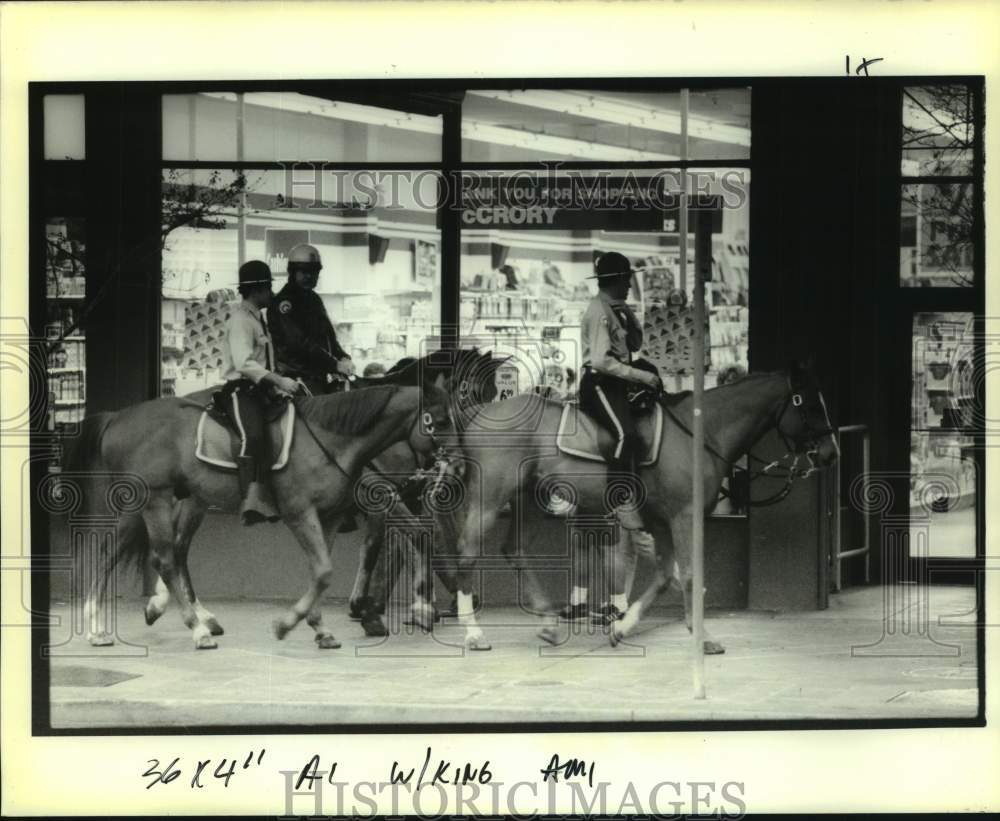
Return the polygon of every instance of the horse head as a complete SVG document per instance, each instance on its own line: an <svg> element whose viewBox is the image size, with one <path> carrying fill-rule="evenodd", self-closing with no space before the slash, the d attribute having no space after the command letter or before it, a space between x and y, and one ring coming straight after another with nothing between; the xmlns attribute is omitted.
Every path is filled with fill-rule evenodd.
<svg viewBox="0 0 1000 821"><path fill-rule="evenodd" d="M417 422L410 431L409 442L411 449L420 454L426 455L439 451L443 448L442 435L448 434L453 427L450 409L451 399L447 392L430 381L426 381L421 387L421 398Z"/></svg>
<svg viewBox="0 0 1000 821"><path fill-rule="evenodd" d="M839 459L839 448L836 438L836 429L832 426L827 409L812 362L802 363L796 362L787 370L788 396L777 417L777 430L791 444L795 453L807 455L811 466L810 470L829 467Z"/></svg>

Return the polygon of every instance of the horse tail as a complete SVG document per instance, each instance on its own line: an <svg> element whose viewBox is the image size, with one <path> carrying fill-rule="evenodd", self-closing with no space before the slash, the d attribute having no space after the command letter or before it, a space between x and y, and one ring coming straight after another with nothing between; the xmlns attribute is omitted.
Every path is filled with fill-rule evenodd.
<svg viewBox="0 0 1000 821"><path fill-rule="evenodd" d="M64 452L63 471L67 473L84 474L76 479L83 495L84 510L88 504L97 505L105 488L103 483L107 477L98 474L105 467L102 455L102 443L106 432L118 413L107 411L85 417L76 436L70 440ZM140 516L133 515L119 525L117 556L115 561L126 567L131 567L138 572L142 571L151 546L145 523ZM89 473L94 473L90 478L85 476Z"/></svg>

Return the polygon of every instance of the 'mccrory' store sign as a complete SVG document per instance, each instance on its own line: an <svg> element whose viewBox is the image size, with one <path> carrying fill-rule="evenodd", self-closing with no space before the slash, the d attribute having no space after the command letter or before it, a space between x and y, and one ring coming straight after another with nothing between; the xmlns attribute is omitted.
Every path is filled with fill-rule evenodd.
<svg viewBox="0 0 1000 821"><path fill-rule="evenodd" d="M661 175L644 178L632 176L554 176L522 173L509 176L467 177L464 182L461 201L463 225L480 227L513 227L530 229L677 232L679 228L678 193L665 183L674 178ZM721 197L695 193L691 201L691 209L715 211L714 230L721 230Z"/></svg>

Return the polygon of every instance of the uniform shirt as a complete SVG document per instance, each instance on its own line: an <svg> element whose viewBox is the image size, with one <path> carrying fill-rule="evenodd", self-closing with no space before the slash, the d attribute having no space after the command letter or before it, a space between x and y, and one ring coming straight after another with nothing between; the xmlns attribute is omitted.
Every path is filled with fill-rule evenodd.
<svg viewBox="0 0 1000 821"><path fill-rule="evenodd" d="M649 384L652 376L645 371L629 366L631 354L642 346L642 331L637 319L624 301L614 299L602 290L590 302L584 314L581 329L582 364L597 372L617 377L628 381Z"/></svg>
<svg viewBox="0 0 1000 821"><path fill-rule="evenodd" d="M274 342L278 371L286 375L307 377L326 382L326 374L337 373L338 360L350 358L338 343L335 331L320 297L316 292L300 288L289 282L276 295L269 315Z"/></svg>
<svg viewBox="0 0 1000 821"><path fill-rule="evenodd" d="M232 307L227 324L225 343L222 347L222 370L225 381L246 378L257 383L273 369L273 345L260 309L246 299Z"/></svg>

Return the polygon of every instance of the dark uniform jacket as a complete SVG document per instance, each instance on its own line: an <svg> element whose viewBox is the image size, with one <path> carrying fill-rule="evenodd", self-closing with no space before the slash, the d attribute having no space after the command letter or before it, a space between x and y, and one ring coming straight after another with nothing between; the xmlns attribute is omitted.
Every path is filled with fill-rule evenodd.
<svg viewBox="0 0 1000 821"><path fill-rule="evenodd" d="M276 354L277 370L284 375L326 385L327 375L337 373L338 360L349 358L338 342L335 331L320 296L314 291L302 289L289 282L274 297L273 308L269 309L270 328Z"/></svg>

